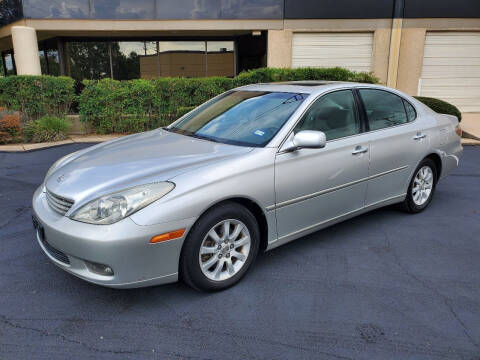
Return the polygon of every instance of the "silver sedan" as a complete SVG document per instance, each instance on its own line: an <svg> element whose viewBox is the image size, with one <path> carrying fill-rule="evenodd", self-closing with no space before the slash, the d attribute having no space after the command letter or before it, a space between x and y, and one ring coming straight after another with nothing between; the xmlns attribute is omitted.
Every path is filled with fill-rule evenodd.
<svg viewBox="0 0 480 360"><path fill-rule="evenodd" d="M195 109L167 127L125 137L87 148L65 156L52 165L33 197L33 219L39 245L52 262L69 273L96 284L119 288L140 287L174 282L180 278L198 290L219 290L237 283L252 265L258 252L271 249L333 224L386 205L398 203L408 212L416 213L425 209L431 202L437 182L457 167L462 149L458 120L454 116L438 114L413 98L396 90L376 85L332 82L293 82L250 85L226 92Z"/></svg>

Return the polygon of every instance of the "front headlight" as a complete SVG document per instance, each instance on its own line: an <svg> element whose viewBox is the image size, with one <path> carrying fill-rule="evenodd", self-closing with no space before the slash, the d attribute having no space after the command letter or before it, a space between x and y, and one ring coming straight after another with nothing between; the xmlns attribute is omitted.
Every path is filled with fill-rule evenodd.
<svg viewBox="0 0 480 360"><path fill-rule="evenodd" d="M134 187L118 192L103 196L88 203L71 215L71 219L92 224L112 224L128 216L141 209L164 196L172 190L176 186L170 182L158 182Z"/></svg>

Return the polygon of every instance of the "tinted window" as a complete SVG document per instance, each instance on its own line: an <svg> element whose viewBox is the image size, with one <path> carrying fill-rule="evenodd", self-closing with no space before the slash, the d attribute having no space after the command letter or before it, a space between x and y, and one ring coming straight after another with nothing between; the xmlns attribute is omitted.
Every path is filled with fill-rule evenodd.
<svg viewBox="0 0 480 360"><path fill-rule="evenodd" d="M232 91L221 96L212 101L208 102L184 116L167 130L194 137L225 143L248 146L265 146L284 124L303 101L306 95L297 93L258 91Z"/></svg>
<svg viewBox="0 0 480 360"><path fill-rule="evenodd" d="M370 130L376 130L406 123L407 121L407 117L403 103L403 99L398 96L386 91L371 89L361 89L359 91L364 104L368 119Z"/></svg>
<svg viewBox="0 0 480 360"><path fill-rule="evenodd" d="M315 130L325 132L327 141L360 133L360 124L356 112L355 103L352 91L348 90L343 90L324 95L311 106L295 129L295 133L304 130Z"/></svg>
<svg viewBox="0 0 480 360"><path fill-rule="evenodd" d="M404 100L403 100L407 115L408 120L409 122L415 120L416 116L416 112L414 108L408 101Z"/></svg>

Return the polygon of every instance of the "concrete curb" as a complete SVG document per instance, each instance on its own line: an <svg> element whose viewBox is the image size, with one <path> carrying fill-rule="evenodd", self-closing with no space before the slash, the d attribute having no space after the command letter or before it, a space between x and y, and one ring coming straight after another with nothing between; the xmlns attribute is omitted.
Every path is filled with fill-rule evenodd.
<svg viewBox="0 0 480 360"><path fill-rule="evenodd" d="M23 152L37 150L52 147L70 144L77 143L96 143L103 142L114 139L125 135L114 134L116 135L101 135L79 136L71 136L67 139L62 141L52 142L39 143L27 144L18 144L0 145L0 152Z"/></svg>

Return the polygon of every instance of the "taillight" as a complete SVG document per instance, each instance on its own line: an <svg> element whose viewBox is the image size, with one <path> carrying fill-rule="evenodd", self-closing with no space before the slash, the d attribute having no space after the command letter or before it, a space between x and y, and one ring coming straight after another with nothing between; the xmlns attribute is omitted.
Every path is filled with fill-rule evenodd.
<svg viewBox="0 0 480 360"><path fill-rule="evenodd" d="M460 124L458 124L455 129L456 132L459 137L462 137L462 130Z"/></svg>

